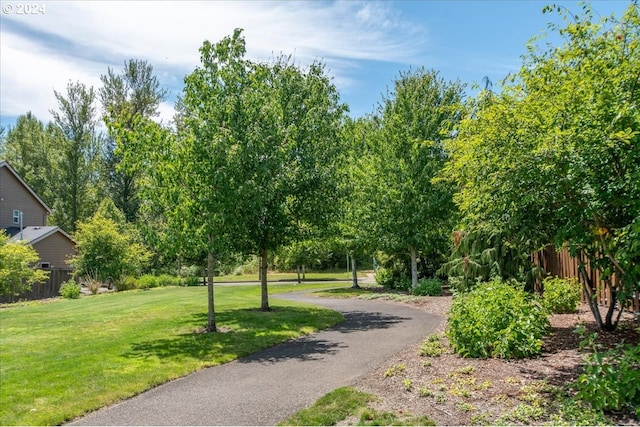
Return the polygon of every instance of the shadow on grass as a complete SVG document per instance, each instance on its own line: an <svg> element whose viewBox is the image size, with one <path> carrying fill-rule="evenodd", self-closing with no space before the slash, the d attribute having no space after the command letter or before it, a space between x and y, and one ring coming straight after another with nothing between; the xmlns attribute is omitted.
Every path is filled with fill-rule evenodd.
<svg viewBox="0 0 640 427"><path fill-rule="evenodd" d="M299 332L301 328L311 326L316 329L323 329L335 324L338 314L313 308L299 307L276 307L272 311L264 312L254 309L240 309L224 311L216 314L216 323L223 332L211 333L204 333L196 331L207 323L207 313L199 313L192 316L193 331L168 338L156 339L132 344L130 349L122 354L128 358L149 359L156 358L168 361L200 360L212 365L230 361L269 348L268 352L261 352L240 361L245 363L256 362L266 362L273 363L285 359L315 360L324 355L336 354L343 344L307 336L291 341ZM343 322L336 324L332 329L341 333L390 328L406 319L385 314L354 311L345 313Z"/></svg>

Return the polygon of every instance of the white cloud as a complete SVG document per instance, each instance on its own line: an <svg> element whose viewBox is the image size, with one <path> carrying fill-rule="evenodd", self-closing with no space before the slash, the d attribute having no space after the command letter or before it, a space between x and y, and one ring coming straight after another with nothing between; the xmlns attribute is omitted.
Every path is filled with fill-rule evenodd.
<svg viewBox="0 0 640 427"><path fill-rule="evenodd" d="M248 56L255 59L267 59L281 53L294 55L297 62L304 66L314 59L321 59L326 63L339 88L349 86L353 80L352 73L358 60L370 60L408 63L421 49L426 37L423 31L403 21L389 3L300 1L296 2L236 1L61 1L47 3L47 14L34 16L6 15L2 18L12 25L3 25L0 38L1 56L0 64L2 97L0 108L1 116L15 116L31 110L42 120L49 120L48 110L56 107L52 89L62 91L69 80L79 80L89 85L100 86L99 76L110 66L119 72L125 60L132 58L148 60L155 68L161 81L176 95L184 76L199 63L198 49L205 39L215 42L232 33L235 27L244 28ZM170 120L173 111L165 104L161 113L162 120Z"/></svg>

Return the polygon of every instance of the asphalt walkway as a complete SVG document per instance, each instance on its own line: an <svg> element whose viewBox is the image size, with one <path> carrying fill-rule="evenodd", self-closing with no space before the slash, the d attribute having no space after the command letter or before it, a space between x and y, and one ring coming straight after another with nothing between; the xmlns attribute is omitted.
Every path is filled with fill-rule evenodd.
<svg viewBox="0 0 640 427"><path fill-rule="evenodd" d="M423 339L436 328L441 318L404 305L375 300L320 298L311 297L302 292L278 295L274 298L295 300L321 305L344 313L345 321L331 328L281 344L227 364L205 369L180 379L165 384L110 407L104 408L75 421L72 425L274 425L299 410L312 404L323 395L339 387L352 384L404 348Z"/></svg>

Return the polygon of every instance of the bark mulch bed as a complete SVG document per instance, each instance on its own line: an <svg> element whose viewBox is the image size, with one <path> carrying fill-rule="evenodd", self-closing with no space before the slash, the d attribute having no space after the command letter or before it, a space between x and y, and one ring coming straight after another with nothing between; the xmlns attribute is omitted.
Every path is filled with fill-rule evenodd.
<svg viewBox="0 0 640 427"><path fill-rule="evenodd" d="M546 339L542 354L537 358L521 360L481 359L463 358L453 354L443 333L446 327L446 314L451 304L451 296L424 297L414 301L396 303L409 304L434 314L441 315L443 319L436 332L445 348L444 353L437 357L419 356L421 343L405 349L355 385L360 390L374 394L380 398L371 407L377 410L393 412L401 416L417 416L428 415L438 425L485 425L498 424L517 425L542 424L550 421L548 412L553 412L553 404L559 397L560 389L564 388L580 374L584 354L579 352L579 337L572 332L578 324L584 323L589 331L596 331L596 326L591 313L586 305L581 306L576 314L551 315L552 334ZM623 339L628 343L640 343L639 320L626 313L616 332L611 333L599 332L598 342L606 346L612 346ZM614 425L639 425L630 414L607 414ZM358 419L347 419L342 424L356 424Z"/></svg>

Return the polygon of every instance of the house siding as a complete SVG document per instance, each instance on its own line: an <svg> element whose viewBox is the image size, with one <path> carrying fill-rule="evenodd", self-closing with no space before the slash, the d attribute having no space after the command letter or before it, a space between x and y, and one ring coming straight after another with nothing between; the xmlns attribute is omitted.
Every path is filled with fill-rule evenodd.
<svg viewBox="0 0 640 427"><path fill-rule="evenodd" d="M0 167L0 229L20 226L13 222L13 211L18 210L23 212L23 226L46 226L47 218L47 211L43 205L28 191L24 187L20 181L9 171L7 167Z"/></svg>
<svg viewBox="0 0 640 427"><path fill-rule="evenodd" d="M55 233L40 241L33 244L33 248L37 251L40 258L40 263L49 263L49 268L72 268L68 259L76 254L75 246L73 242L68 239L65 235L58 231Z"/></svg>

